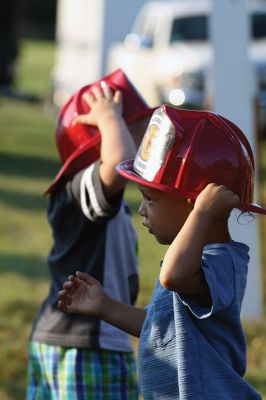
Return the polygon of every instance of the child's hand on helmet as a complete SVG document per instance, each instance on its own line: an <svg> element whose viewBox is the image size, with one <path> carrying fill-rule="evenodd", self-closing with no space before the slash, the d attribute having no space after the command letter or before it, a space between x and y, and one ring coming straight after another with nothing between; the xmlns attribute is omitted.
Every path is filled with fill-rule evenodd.
<svg viewBox="0 0 266 400"><path fill-rule="evenodd" d="M116 118L121 117L122 113L122 92L118 90L113 93L109 86L103 81L101 83L101 87L95 86L91 89L92 94L88 92L84 93L83 97L89 106L90 108L90 112L86 114L81 114L74 118L73 123L87 124L92 125L99 126L102 122L108 118Z"/></svg>
<svg viewBox="0 0 266 400"><path fill-rule="evenodd" d="M194 209L200 212L206 213L213 219L228 218L232 209L239 203L239 196L232 192L231 190L224 186L212 183L207 185L205 189L200 193L195 202Z"/></svg>

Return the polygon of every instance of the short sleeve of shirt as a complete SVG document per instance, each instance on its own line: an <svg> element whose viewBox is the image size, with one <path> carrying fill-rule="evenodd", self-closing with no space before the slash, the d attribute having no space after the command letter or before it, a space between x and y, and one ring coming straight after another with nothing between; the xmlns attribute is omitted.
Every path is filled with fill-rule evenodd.
<svg viewBox="0 0 266 400"><path fill-rule="evenodd" d="M203 307L189 295L183 295L177 294L179 298L190 310L197 318L201 319L210 317L213 313L218 313L227 309L232 305L235 299L235 271L233 259L230 253L223 244L206 246L203 253L202 264L202 269L211 294L212 303L210 307Z"/></svg>
<svg viewBox="0 0 266 400"><path fill-rule="evenodd" d="M99 222L114 217L119 211L123 194L123 190L110 198L106 198L102 183L100 179L99 171L100 165L100 161L98 160L87 168L79 171L67 185L67 189L75 198L82 210L84 215L90 220L94 222Z"/></svg>

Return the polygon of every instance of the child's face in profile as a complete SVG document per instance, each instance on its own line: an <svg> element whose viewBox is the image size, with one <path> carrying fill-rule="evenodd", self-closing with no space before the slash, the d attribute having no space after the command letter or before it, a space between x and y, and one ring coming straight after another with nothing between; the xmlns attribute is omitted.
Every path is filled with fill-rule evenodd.
<svg viewBox="0 0 266 400"><path fill-rule="evenodd" d="M160 244L171 244L177 234L181 229L192 209L192 205L186 198L177 197L167 193L141 185L137 186L142 194L143 198L142 202L139 208L139 213L143 218L143 225L148 228L149 232L154 235Z"/></svg>

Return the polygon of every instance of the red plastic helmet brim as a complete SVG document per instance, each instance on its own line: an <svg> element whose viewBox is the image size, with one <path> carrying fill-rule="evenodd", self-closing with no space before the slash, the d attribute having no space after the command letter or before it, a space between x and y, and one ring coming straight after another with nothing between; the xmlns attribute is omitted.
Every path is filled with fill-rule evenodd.
<svg viewBox="0 0 266 400"><path fill-rule="evenodd" d="M134 160L128 160L121 163L116 167L116 171L122 176L127 179L141 185L148 187L168 193L175 194L178 196L189 198L195 200L199 194L195 192L187 192L178 188L175 188L171 186L150 182L142 178L134 172L133 168ZM250 204L239 203L235 208L239 209L244 212L251 212L266 215L266 209L254 203Z"/></svg>
<svg viewBox="0 0 266 400"><path fill-rule="evenodd" d="M73 152L60 169L52 182L43 195L48 195L55 189L65 176L70 176L76 173L87 166L88 166L99 158L100 154L97 150L97 144L99 144L101 139L99 134L95 139L95 140L90 142L82 147Z"/></svg>
<svg viewBox="0 0 266 400"><path fill-rule="evenodd" d="M197 197L198 193L190 192L183 190L184 189L175 188L172 186L151 182L144 179L134 172L133 167L134 160L127 160L119 164L116 168L117 173L118 173L125 178L132 181L144 186L169 193L180 195L180 196L190 198L194 200Z"/></svg>

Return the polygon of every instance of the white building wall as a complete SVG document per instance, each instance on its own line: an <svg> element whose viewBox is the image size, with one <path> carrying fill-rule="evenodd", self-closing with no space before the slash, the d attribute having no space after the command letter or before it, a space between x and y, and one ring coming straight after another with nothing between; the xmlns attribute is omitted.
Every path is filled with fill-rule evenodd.
<svg viewBox="0 0 266 400"><path fill-rule="evenodd" d="M103 37L102 60L102 75L105 71L108 50L111 44L115 42L119 42L123 41L125 37L130 31L132 27L137 14L143 4L149 0L135 0L131 1L123 0L105 0L104 25Z"/></svg>
<svg viewBox="0 0 266 400"><path fill-rule="evenodd" d="M215 111L231 120L241 128L247 137L252 147L256 164L256 147L255 134L254 111L253 103L254 99L254 86L252 80L252 73L251 66L248 56L248 46L250 39L247 0L212 0L213 4L213 9L211 19L211 34L214 50L214 92L213 94ZM239 222L233 214L230 220L230 230L234 240L240 241L249 245L250 249L250 261L246 293L244 299L242 312L243 318L259 318L262 314L262 303L260 245L258 229L258 214L250 224L242 216ZM257 196L255 189L255 201Z"/></svg>
<svg viewBox="0 0 266 400"><path fill-rule="evenodd" d="M73 92L85 85L98 79L104 75L108 49L111 44L117 41L122 41L126 35L130 30L134 20L140 8L147 0L136 0L132 1L118 0L58 0L57 7L57 15L56 38L57 45L55 59L55 64L52 76L54 91L54 101L59 106L63 104Z"/></svg>

